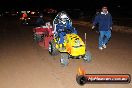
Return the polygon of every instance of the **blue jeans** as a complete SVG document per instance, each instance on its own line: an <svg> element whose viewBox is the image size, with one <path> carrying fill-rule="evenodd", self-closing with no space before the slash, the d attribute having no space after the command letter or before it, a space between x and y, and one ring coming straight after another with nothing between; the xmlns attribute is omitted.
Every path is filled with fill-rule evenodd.
<svg viewBox="0 0 132 88"><path fill-rule="evenodd" d="M59 32L58 35L60 39L59 43L62 44L64 43L64 37L66 34L66 32ZM77 34L77 32L75 28L71 29L73 31L71 32Z"/></svg>
<svg viewBox="0 0 132 88"><path fill-rule="evenodd" d="M97 46L102 47L103 44L107 44L109 40L111 37L111 30L107 30L109 31L98 31L100 32L99 41L99 45Z"/></svg>
<svg viewBox="0 0 132 88"><path fill-rule="evenodd" d="M76 28L72 28L71 31L72 29L72 33L77 34L77 32Z"/></svg>
<svg viewBox="0 0 132 88"><path fill-rule="evenodd" d="M59 35L60 40L59 43L62 44L64 43L64 36L67 34L64 32L60 32Z"/></svg>

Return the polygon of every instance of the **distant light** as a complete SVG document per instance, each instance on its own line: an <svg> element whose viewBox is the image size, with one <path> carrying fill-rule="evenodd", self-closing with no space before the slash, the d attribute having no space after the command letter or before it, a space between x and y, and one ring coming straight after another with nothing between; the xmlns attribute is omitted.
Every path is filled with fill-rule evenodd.
<svg viewBox="0 0 132 88"><path fill-rule="evenodd" d="M26 11L21 11L21 13L26 13Z"/></svg>
<svg viewBox="0 0 132 88"><path fill-rule="evenodd" d="M10 12L5 12L6 14Z"/></svg>
<svg viewBox="0 0 132 88"><path fill-rule="evenodd" d="M31 14L35 14L35 12L31 12Z"/></svg>
<svg viewBox="0 0 132 88"><path fill-rule="evenodd" d="M27 13L30 13L30 11L27 11Z"/></svg>
<svg viewBox="0 0 132 88"><path fill-rule="evenodd" d="M120 8L120 5L116 6L119 8Z"/></svg>

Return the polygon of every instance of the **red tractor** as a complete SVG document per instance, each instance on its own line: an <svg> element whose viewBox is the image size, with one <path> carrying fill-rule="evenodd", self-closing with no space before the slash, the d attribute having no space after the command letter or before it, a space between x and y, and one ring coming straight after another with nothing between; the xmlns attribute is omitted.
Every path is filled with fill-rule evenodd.
<svg viewBox="0 0 132 88"><path fill-rule="evenodd" d="M47 22L45 26L44 26L33 28L33 33L34 39L38 44L46 49L48 49L49 45L49 43L53 38L53 32L52 34L53 29L51 24L49 23L51 22Z"/></svg>

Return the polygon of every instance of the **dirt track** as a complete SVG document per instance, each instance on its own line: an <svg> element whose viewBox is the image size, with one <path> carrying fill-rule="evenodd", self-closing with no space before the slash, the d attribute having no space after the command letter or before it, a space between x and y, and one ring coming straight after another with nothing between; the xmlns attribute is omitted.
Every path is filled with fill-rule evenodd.
<svg viewBox="0 0 132 88"><path fill-rule="evenodd" d="M78 60L72 59L67 67L62 67L59 62L59 56L53 57L48 54L48 51L39 46L33 41L32 34L32 27L29 27L21 26L16 22L15 24L15 21L9 21L11 22L5 24L5 26L1 25L0 28L1 32L0 37L0 88L82 88L82 87L76 83L76 78L75 78L78 71L78 67L83 67L86 71L86 72L90 74L95 73L99 74L103 73L105 74L110 73L119 74L123 73L130 74L132 75L132 35L130 34L113 32L112 37L106 49L102 51L98 50L97 45L98 47L98 35L96 32L88 30L88 28L77 25L75 25L78 30L78 34L84 39L84 32L87 32L87 48L92 54L92 62L88 63L84 63L83 60ZM128 84L88 84L84 85L83 88L130 88L132 87L132 83Z"/></svg>

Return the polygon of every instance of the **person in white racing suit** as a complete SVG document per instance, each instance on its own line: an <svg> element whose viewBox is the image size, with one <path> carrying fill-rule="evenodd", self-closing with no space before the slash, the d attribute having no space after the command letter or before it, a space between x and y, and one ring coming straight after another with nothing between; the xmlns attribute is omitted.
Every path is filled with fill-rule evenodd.
<svg viewBox="0 0 132 88"><path fill-rule="evenodd" d="M63 12L58 13L54 20L53 20L54 34L56 36L60 38L59 44L63 44L64 42L64 36L68 33L65 31L69 30L67 31L71 31L71 33L73 33L77 34L77 33L76 29L72 26L72 22L68 15L67 16L66 12L62 11Z"/></svg>

